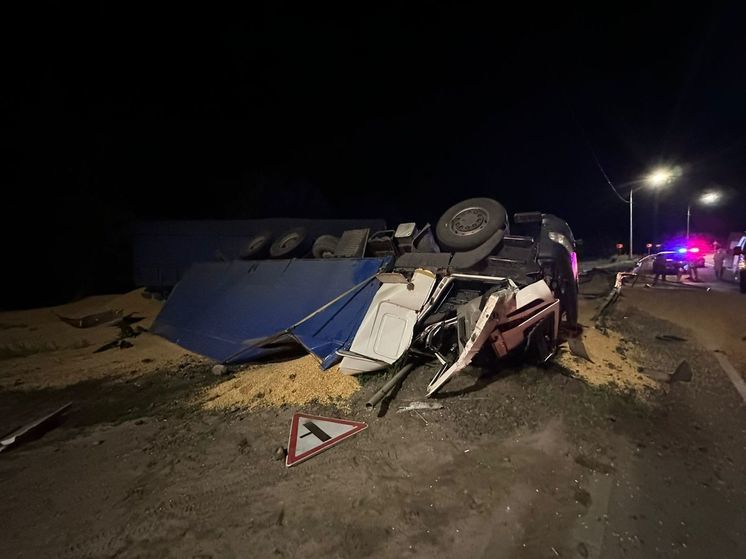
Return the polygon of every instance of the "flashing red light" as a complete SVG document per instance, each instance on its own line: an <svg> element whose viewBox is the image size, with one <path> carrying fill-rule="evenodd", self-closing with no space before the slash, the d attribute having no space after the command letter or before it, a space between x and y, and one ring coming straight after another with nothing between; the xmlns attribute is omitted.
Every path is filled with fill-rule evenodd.
<svg viewBox="0 0 746 559"><path fill-rule="evenodd" d="M617 243L616 246L617 249L621 249L625 246L621 243Z"/></svg>
<svg viewBox="0 0 746 559"><path fill-rule="evenodd" d="M647 243L646 245L646 249L647 247L648 249L653 247L653 244L651 243Z"/></svg>
<svg viewBox="0 0 746 559"><path fill-rule="evenodd" d="M689 252L694 253L699 253L700 251L701 250L697 247L694 247L689 249Z"/></svg>

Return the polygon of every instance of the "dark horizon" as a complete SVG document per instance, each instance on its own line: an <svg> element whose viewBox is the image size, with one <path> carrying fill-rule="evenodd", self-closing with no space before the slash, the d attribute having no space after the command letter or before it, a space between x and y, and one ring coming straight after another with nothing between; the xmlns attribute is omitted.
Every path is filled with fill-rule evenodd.
<svg viewBox="0 0 746 559"><path fill-rule="evenodd" d="M746 77L741 68L744 52L742 8L734 3L695 8L660 4L614 11L605 6L570 10L483 13L445 8L361 12L282 7L269 3L242 14L143 11L113 6L54 6L39 14L23 14L11 23L27 31L8 70L13 82L3 105L13 133L5 144L6 238L8 255L22 273L14 281L17 295L30 303L51 300L37 295L57 280L66 286L52 299L73 294L83 275L120 275L127 226L136 220L277 217L382 217L393 225L400 221L434 222L449 205L472 196L493 196L512 212L538 210L564 216L578 237L628 243L627 206L611 191L595 159L620 189L661 164L682 166L683 175L659 195L660 236L683 232L688 201L703 189L716 187L728 195L718 207L693 209L692 229L721 237L743 228ZM653 238L653 195L643 190L636 195L635 250Z"/></svg>

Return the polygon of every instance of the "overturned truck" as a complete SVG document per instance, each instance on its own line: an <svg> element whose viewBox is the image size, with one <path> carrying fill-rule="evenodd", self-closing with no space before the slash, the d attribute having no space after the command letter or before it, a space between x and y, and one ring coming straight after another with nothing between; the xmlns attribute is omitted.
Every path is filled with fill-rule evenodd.
<svg viewBox="0 0 746 559"><path fill-rule="evenodd" d="M555 352L561 318L573 329L577 321L577 264L574 238L568 225L556 216L536 212L515 214L511 221L503 205L489 198L473 198L455 205L446 211L434 227L403 223L395 229L373 232L366 229L347 230L338 238L321 234L306 258L195 263L174 289L154 325L154 331L191 350L225 363L238 363L270 356L299 345L317 357L323 369L340 362L341 371L351 374L371 372L429 357L441 365L426 389L431 396L487 346L500 358L512 352L524 351L530 358L545 362Z"/></svg>
<svg viewBox="0 0 746 559"><path fill-rule="evenodd" d="M474 198L456 204L443 214L435 229L435 239L401 247L396 245L396 233L390 246L396 257L391 272L378 274L380 285L349 348L336 351L343 356L340 367L344 373L374 372L406 358L427 357L440 362L440 368L427 386L427 395L435 394L453 375L465 368L486 345L500 358L517 349L539 361L547 361L555 352L561 317L574 329L577 321L577 262L574 237L567 223L551 214L521 213L514 215L512 225L502 204L487 198ZM433 235L427 225L422 233Z"/></svg>

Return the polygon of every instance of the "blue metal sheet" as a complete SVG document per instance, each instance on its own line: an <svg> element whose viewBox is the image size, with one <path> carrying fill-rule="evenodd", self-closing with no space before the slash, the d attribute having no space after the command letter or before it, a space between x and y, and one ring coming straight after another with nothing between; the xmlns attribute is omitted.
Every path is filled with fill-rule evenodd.
<svg viewBox="0 0 746 559"><path fill-rule="evenodd" d="M379 285L374 275L391 264L390 258L357 259L280 260L195 263L174 289L154 324L154 332L190 350L226 363L239 363L259 358L270 353L272 344L291 336L321 360L324 369L336 362L336 350L349 346Z"/></svg>

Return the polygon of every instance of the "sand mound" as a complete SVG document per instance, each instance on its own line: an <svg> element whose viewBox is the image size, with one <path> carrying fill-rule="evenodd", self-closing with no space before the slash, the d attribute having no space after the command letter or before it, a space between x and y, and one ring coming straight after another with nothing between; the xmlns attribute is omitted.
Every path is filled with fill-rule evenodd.
<svg viewBox="0 0 746 559"><path fill-rule="evenodd" d="M66 386L82 381L114 376L143 374L188 361L198 361L203 359L164 339L146 332L128 340L134 346L126 349L114 349L94 354L96 349L119 338L119 328L104 324L88 328L76 328L60 320L59 316L78 318L110 310L120 310L124 316L131 314L143 318L132 327L150 328L162 305L159 301L143 298L141 288L126 294L91 297L69 304L56 307L0 313L0 387L12 387L19 389Z"/></svg>
<svg viewBox="0 0 746 559"><path fill-rule="evenodd" d="M201 404L207 409L243 408L250 409L262 406L303 405L314 401L323 404L332 404L344 409L349 407L346 400L359 389L360 384L354 377L342 374L336 366L326 371L320 370L318 362L311 354L291 361L248 366L239 372L237 376L206 391Z"/></svg>
<svg viewBox="0 0 746 559"><path fill-rule="evenodd" d="M555 360L558 364L590 384L597 386L615 384L623 388L638 391L648 388L661 388L658 383L638 371L639 363L637 354L633 344L625 340L616 332L608 329L603 333L594 328L584 328L582 338L591 361L572 355L566 346L562 347Z"/></svg>

